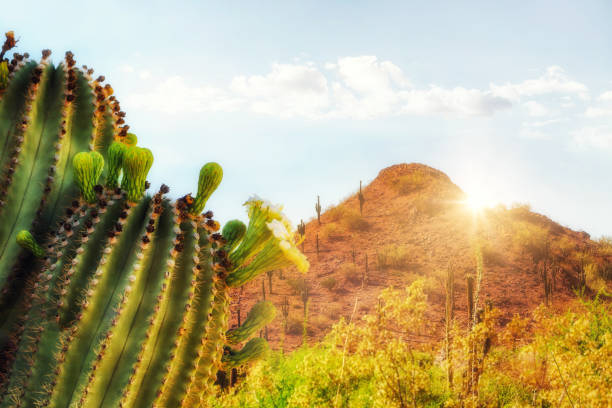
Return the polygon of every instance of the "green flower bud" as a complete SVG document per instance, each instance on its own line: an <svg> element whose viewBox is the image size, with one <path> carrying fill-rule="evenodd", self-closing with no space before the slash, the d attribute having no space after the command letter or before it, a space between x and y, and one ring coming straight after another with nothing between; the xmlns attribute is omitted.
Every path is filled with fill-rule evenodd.
<svg viewBox="0 0 612 408"><path fill-rule="evenodd" d="M123 143L115 141L109 147L107 156L108 158L108 173L106 182L106 186L113 189L118 187L118 180L121 170L123 164L123 160L128 147Z"/></svg>
<svg viewBox="0 0 612 408"><path fill-rule="evenodd" d="M148 149L134 146L127 149L123 161L123 176L121 185L122 189L126 191L128 200L132 202L138 201L144 193L145 189L145 184L147 175L153 163L153 157L152 152Z"/></svg>
<svg viewBox="0 0 612 408"><path fill-rule="evenodd" d="M222 231L222 236L227 242L226 246L226 250L229 252L235 248L245 235L246 229L246 225L242 221L238 220L231 220L226 223Z"/></svg>
<svg viewBox="0 0 612 408"><path fill-rule="evenodd" d="M246 345L240 350L236 350L229 348L222 358L222 361L226 369L230 369L247 363L256 361L266 356L269 351L269 346L266 340L262 338L255 338L246 343Z"/></svg>
<svg viewBox="0 0 612 408"><path fill-rule="evenodd" d="M23 230L17 233L16 240L19 245L25 249L29 250L35 257L41 258L45 255L45 251L39 246L30 232L26 230Z"/></svg>
<svg viewBox="0 0 612 408"><path fill-rule="evenodd" d="M125 137L123 142L127 147L131 147L136 146L138 140L136 135L132 133L127 133L126 137Z"/></svg>
<svg viewBox="0 0 612 408"><path fill-rule="evenodd" d="M6 61L2 61L1 63L0 61L0 90L1 90L5 89L8 85L8 80L9 74L8 65Z"/></svg>
<svg viewBox="0 0 612 408"><path fill-rule="evenodd" d="M94 190L94 186L97 184L102 172L104 165L104 159L102 155L96 151L92 151L90 152L81 152L76 154L73 159L73 163L77 184L83 197L87 202L92 203L95 201L96 197Z"/></svg>
<svg viewBox="0 0 612 408"><path fill-rule="evenodd" d="M220 184L223 176L223 171L220 165L214 162L210 162L203 166L200 171L198 185L198 192L190 211L193 214L200 214L203 210L207 201Z"/></svg>
<svg viewBox="0 0 612 408"><path fill-rule="evenodd" d="M273 320L276 315L276 309L271 301L261 301L253 306L249 312L246 319L242 325L234 329L229 330L226 334L226 342L231 345L235 345L246 340Z"/></svg>

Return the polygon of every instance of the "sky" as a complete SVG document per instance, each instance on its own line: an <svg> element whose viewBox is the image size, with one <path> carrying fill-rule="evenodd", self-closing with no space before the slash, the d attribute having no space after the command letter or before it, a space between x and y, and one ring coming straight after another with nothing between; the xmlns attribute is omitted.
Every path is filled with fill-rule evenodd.
<svg viewBox="0 0 612 408"><path fill-rule="evenodd" d="M0 30L14 30L19 40L17 51L37 55L40 49L50 48L54 62L61 62L65 51L72 50L78 63L92 67L111 83L140 145L151 148L156 159L149 177L154 187L166 182L175 197L197 191L197 175L202 164L213 160L224 167L224 181L208 204L220 221L247 217L242 205L253 193L283 206L294 223L313 217L317 194L324 208L335 204L375 178L380 170L393 164L419 162L442 170L466 193L487 204L529 203L533 209L573 229L586 231L595 238L612 233L612 1L465 1L461 2L355 1L261 1L253 2L161 1L49 2L21 0L3 5Z"/></svg>

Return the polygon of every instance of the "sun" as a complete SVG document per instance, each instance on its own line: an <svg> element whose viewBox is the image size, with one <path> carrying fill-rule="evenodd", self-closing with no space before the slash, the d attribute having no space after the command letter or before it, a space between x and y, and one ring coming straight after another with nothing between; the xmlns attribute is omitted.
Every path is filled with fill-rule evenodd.
<svg viewBox="0 0 612 408"><path fill-rule="evenodd" d="M476 194L470 194L463 200L463 204L470 210L475 214L482 212L485 208L490 208L496 205L497 203L480 195Z"/></svg>

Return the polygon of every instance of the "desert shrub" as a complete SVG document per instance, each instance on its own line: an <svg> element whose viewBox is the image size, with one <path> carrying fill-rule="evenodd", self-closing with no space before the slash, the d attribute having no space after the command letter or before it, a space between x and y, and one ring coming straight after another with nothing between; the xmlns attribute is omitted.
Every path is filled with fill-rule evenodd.
<svg viewBox="0 0 612 408"><path fill-rule="evenodd" d="M298 335L302 334L303 330L303 320L291 317L289 317L287 323L287 333L293 335Z"/></svg>
<svg viewBox="0 0 612 408"><path fill-rule="evenodd" d="M514 233L512 239L516 247L517 247L531 258L534 265L543 260L550 255L550 245L549 230L545 228L526 222L517 222L514 227Z"/></svg>
<svg viewBox="0 0 612 408"><path fill-rule="evenodd" d="M408 251L405 246L395 245L388 245L380 249L377 253L377 264L379 270L384 270L389 268L398 269L405 269L408 267L410 260Z"/></svg>
<svg viewBox="0 0 612 408"><path fill-rule="evenodd" d="M330 291L333 291L335 288L337 284L337 282L335 278L330 276L330 277L323 278L320 283L321 283L321 286Z"/></svg>
<svg viewBox="0 0 612 408"><path fill-rule="evenodd" d="M328 208L325 212L325 214L328 218L330 222L333 222L342 220L347 212L347 210L344 206L340 205L336 206L333 206Z"/></svg>
<svg viewBox="0 0 612 408"><path fill-rule="evenodd" d="M310 327L315 328L319 330L324 330L329 328L332 326L332 322L327 316L320 314L311 314L309 317L309 322L308 322Z"/></svg>
<svg viewBox="0 0 612 408"><path fill-rule="evenodd" d="M606 290L607 288L607 284L605 278L608 273L605 269L601 267L596 263L590 263L584 266L585 283L591 290L595 291Z"/></svg>
<svg viewBox="0 0 612 408"><path fill-rule="evenodd" d="M437 198L421 194L416 197L414 201L414 207L417 213L432 217L441 213L445 209L447 208L447 204L444 201Z"/></svg>
<svg viewBox="0 0 612 408"><path fill-rule="evenodd" d="M353 263L343 263L339 268L340 275L344 278L344 280L353 284L357 284L361 283L362 278L362 274Z"/></svg>
<svg viewBox="0 0 612 408"><path fill-rule="evenodd" d="M430 177L421 171L416 171L412 173L398 178L394 185L395 188L400 195L406 195L416 191L420 190L426 186L428 181L432 177Z"/></svg>
<svg viewBox="0 0 612 408"><path fill-rule="evenodd" d="M503 253L494 248L493 245L488 242L482 244L481 248L483 260L486 265L491 266L497 265L498 266L503 266L505 263L505 261Z"/></svg>
<svg viewBox="0 0 612 408"><path fill-rule="evenodd" d="M598 245L598 251L601 256L608 257L612 257L612 237L602 237L597 241Z"/></svg>
<svg viewBox="0 0 612 408"><path fill-rule="evenodd" d="M299 295L301 295L308 287L308 282L303 278L287 278L287 283L292 290L294 294Z"/></svg>
<svg viewBox="0 0 612 408"><path fill-rule="evenodd" d="M334 241L341 240L344 238L341 230L339 226L335 223L330 223L325 225L324 225L321 231L321 238L330 241Z"/></svg>
<svg viewBox="0 0 612 408"><path fill-rule="evenodd" d="M562 256L566 258L570 256L571 254L575 249L576 245L572 240L565 236L562 237L562 238L555 243L555 245L558 249L561 255Z"/></svg>
<svg viewBox="0 0 612 408"><path fill-rule="evenodd" d="M370 225L368 221L356 212L351 211L346 213L345 214L342 220L345 225L349 230L354 231L365 231L369 229Z"/></svg>

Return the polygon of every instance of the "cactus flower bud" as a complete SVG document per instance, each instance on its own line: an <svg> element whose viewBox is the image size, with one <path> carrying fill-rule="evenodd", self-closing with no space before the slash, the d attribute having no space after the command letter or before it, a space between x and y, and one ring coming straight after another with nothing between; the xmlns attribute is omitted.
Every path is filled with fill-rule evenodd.
<svg viewBox="0 0 612 408"><path fill-rule="evenodd" d="M26 230L23 230L17 233L16 240L19 245L25 249L29 250L33 255L41 259L45 254L44 250L40 247L30 232Z"/></svg>
<svg viewBox="0 0 612 408"><path fill-rule="evenodd" d="M123 171L124 173L121 186L127 193L127 197L129 201L134 202L138 201L142 196L144 194L146 177L153 163L153 157L152 152L148 149L134 146L127 149L123 161Z"/></svg>
<svg viewBox="0 0 612 408"><path fill-rule="evenodd" d="M245 235L246 229L246 225L242 221L238 220L231 220L226 223L222 231L222 235L227 243L225 249L229 252L235 248Z"/></svg>
<svg viewBox="0 0 612 408"><path fill-rule="evenodd" d="M135 134L131 133L127 133L126 137L124 138L124 142L126 146L131 147L136 146L137 142L137 137Z"/></svg>
<svg viewBox="0 0 612 408"><path fill-rule="evenodd" d="M77 184L83 197L87 202L92 203L95 201L96 197L94 186L97 184L102 172L104 165L104 160L102 155L94 150L90 152L81 152L76 154L73 159L73 163Z"/></svg>
<svg viewBox="0 0 612 408"><path fill-rule="evenodd" d="M6 61L2 61L1 63L0 61L0 90L1 90L5 89L8 85L8 80L9 74L8 65Z"/></svg>
<svg viewBox="0 0 612 408"><path fill-rule="evenodd" d="M107 153L108 161L108 174L106 182L106 187L113 189L118 187L118 180L121 170L123 163L123 159L128 148L124 143L114 141L110 146Z"/></svg>
<svg viewBox="0 0 612 408"><path fill-rule="evenodd" d="M210 162L203 166L200 171L198 185L198 192L190 211L193 214L200 214L203 210L207 201L220 184L223 176L223 171L220 165L214 162Z"/></svg>

